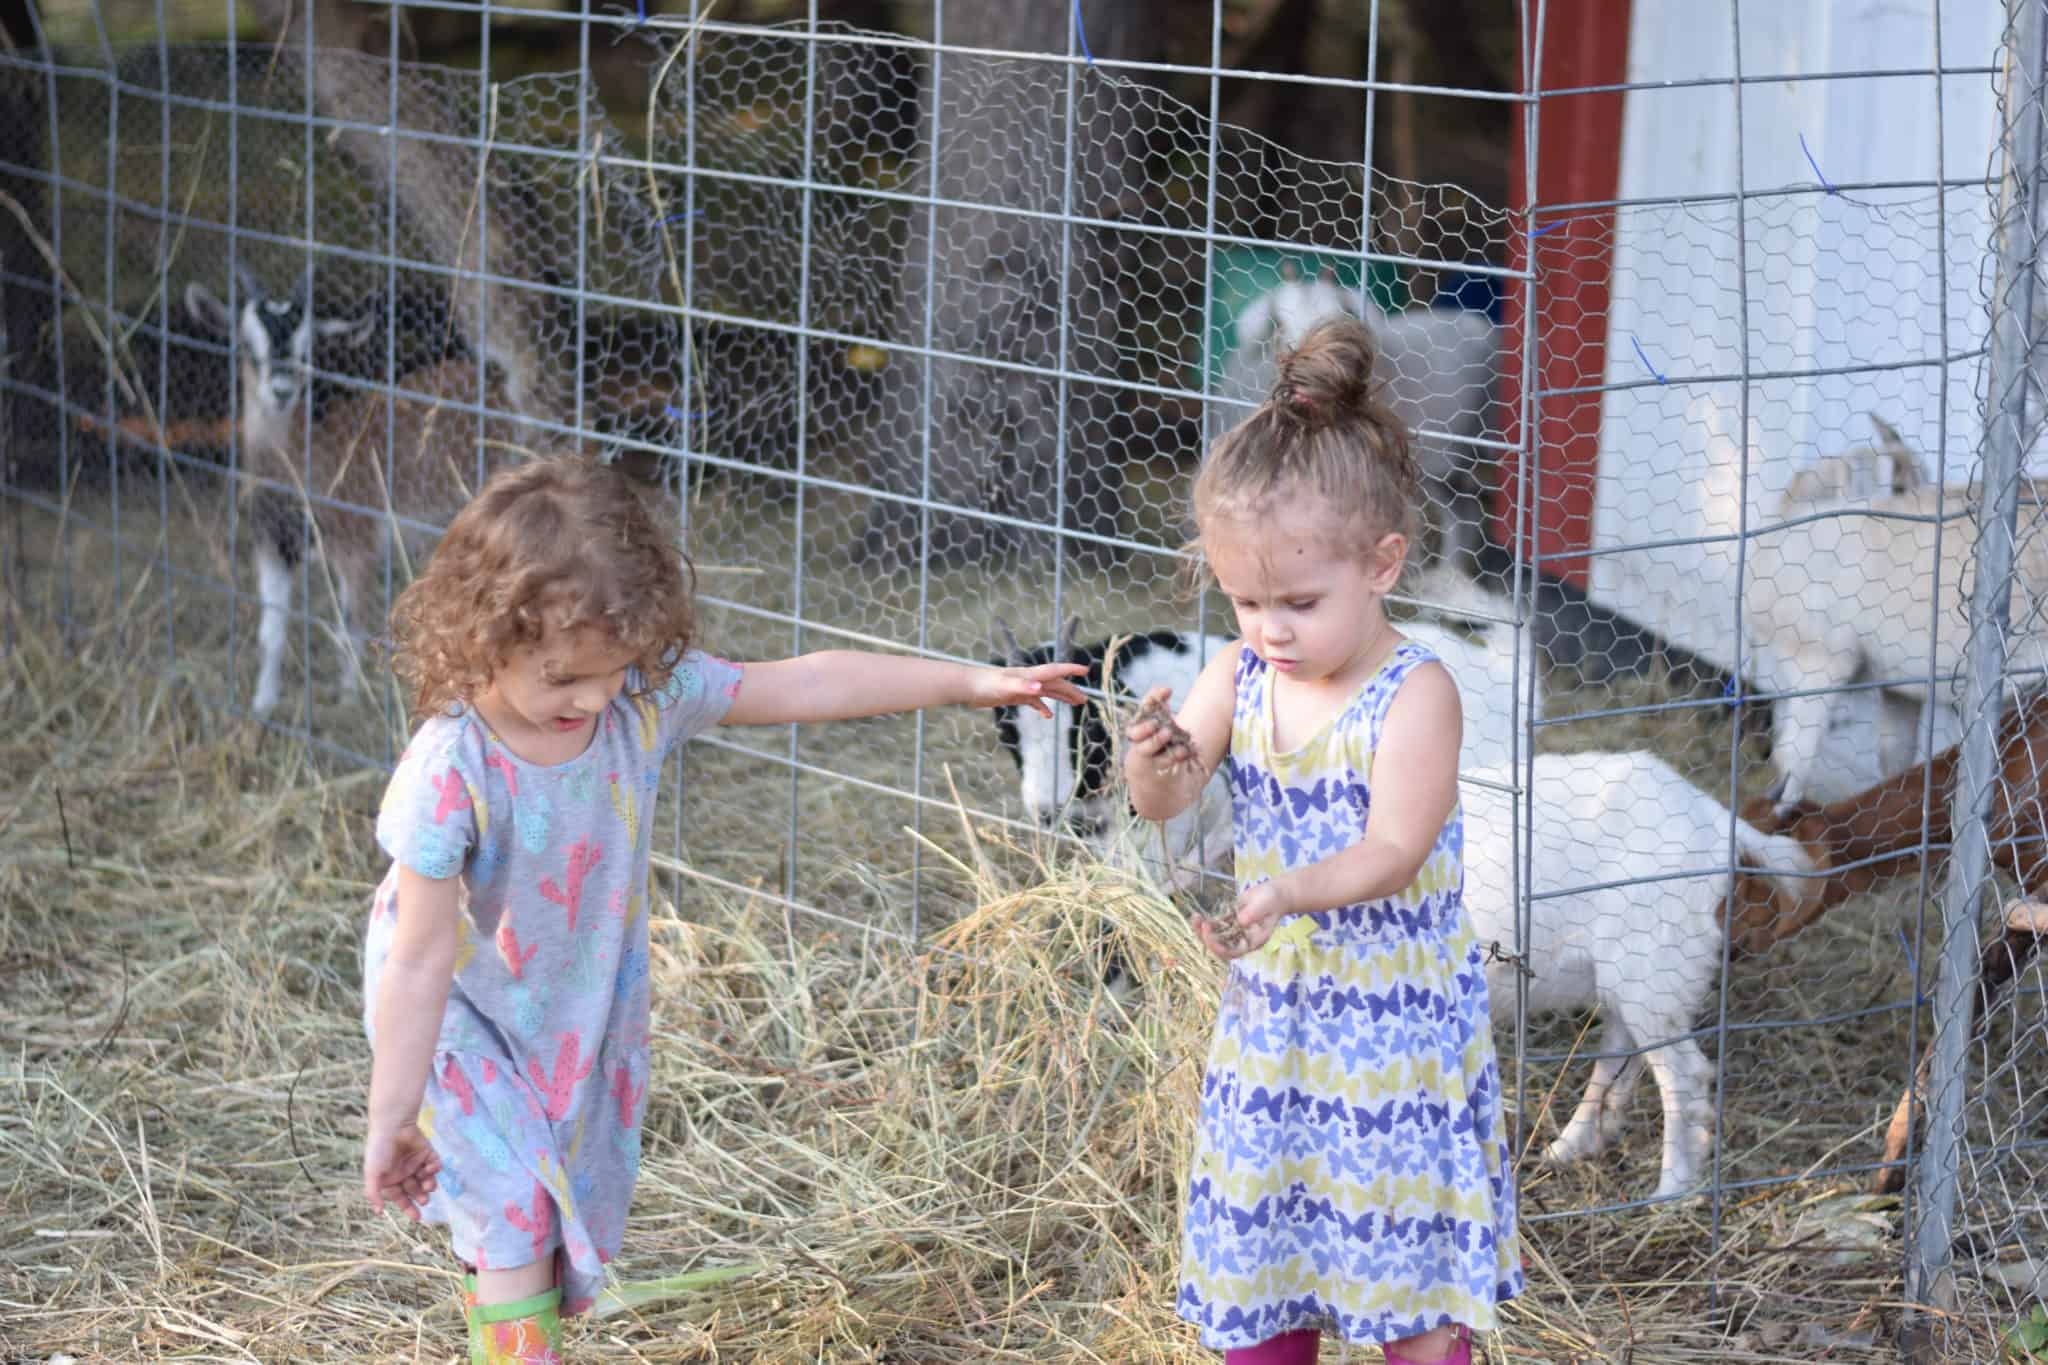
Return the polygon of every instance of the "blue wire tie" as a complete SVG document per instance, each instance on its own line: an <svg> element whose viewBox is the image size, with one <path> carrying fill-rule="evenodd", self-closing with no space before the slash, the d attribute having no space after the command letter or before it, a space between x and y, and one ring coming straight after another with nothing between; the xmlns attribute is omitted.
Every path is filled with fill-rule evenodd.
<svg viewBox="0 0 2048 1365"><path fill-rule="evenodd" d="M701 208L669 214L660 221L664 225L688 218L700 218L704 216L705 210Z"/></svg>
<svg viewBox="0 0 2048 1365"><path fill-rule="evenodd" d="M1831 195L1838 193L1835 187L1828 181L1818 165L1809 148L1802 131L1799 135L1799 141L1802 149L1819 182L1827 193Z"/></svg>
<svg viewBox="0 0 2048 1365"><path fill-rule="evenodd" d="M1528 234L1529 239L1533 240L1546 234L1564 225L1565 219L1558 219L1540 228L1532 229Z"/></svg>
<svg viewBox="0 0 2048 1365"><path fill-rule="evenodd" d="M1637 339L1631 334L1631 341L1636 353L1644 365L1661 385L1668 382L1666 376L1652 364Z"/></svg>
<svg viewBox="0 0 2048 1365"><path fill-rule="evenodd" d="M637 17L639 24L644 25L647 21L648 16L646 6L646 0L636 0Z"/></svg>
<svg viewBox="0 0 2048 1365"><path fill-rule="evenodd" d="M713 410L708 410L686 412L676 406L665 406L664 410L666 414L677 421L694 420L705 420Z"/></svg>
<svg viewBox="0 0 2048 1365"><path fill-rule="evenodd" d="M1084 57L1088 64L1092 65L1093 58L1086 39L1082 13L1081 0L1073 0L1073 13L1076 32Z"/></svg>
<svg viewBox="0 0 2048 1365"><path fill-rule="evenodd" d="M1915 988L1915 1005L1925 1005L1929 998L1920 989L1920 978L1917 960L1902 926L1897 931L1897 935L1908 960Z"/></svg>

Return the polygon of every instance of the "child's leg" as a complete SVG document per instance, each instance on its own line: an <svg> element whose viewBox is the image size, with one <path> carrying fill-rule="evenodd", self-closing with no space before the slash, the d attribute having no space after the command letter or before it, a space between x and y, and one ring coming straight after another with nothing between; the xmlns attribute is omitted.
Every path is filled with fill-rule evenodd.
<svg viewBox="0 0 2048 1365"><path fill-rule="evenodd" d="M551 1255L541 1260L507 1270L488 1269L466 1275L464 1303L468 1322L471 1365L558 1365L561 1359L560 1293L556 1285L556 1258Z"/></svg>
<svg viewBox="0 0 2048 1365"><path fill-rule="evenodd" d="M1386 1344L1384 1350L1386 1365L1472 1365L1470 1330L1460 1325L1435 1328L1427 1333Z"/></svg>
<svg viewBox="0 0 2048 1365"><path fill-rule="evenodd" d="M1225 1354L1225 1365L1314 1365L1318 1354L1320 1334L1316 1329L1302 1329L1281 1334L1253 1346L1228 1350Z"/></svg>

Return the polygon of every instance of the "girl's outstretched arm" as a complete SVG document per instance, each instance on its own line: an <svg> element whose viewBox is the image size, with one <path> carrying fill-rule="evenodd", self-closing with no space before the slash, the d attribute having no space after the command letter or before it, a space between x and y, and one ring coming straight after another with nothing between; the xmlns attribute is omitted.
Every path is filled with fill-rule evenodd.
<svg viewBox="0 0 2048 1365"><path fill-rule="evenodd" d="M1236 956L1262 947L1284 915L1324 911L1359 902L1384 899L1413 883L1457 801L1457 768L1461 742L1462 710L1455 683L1440 663L1417 667L1390 702L1372 764L1370 812L1362 839L1343 851L1250 888L1238 900L1238 922L1243 929L1242 946L1227 950L1218 944L1206 922L1196 925L1205 942L1221 956Z"/></svg>
<svg viewBox="0 0 2048 1365"><path fill-rule="evenodd" d="M1194 802L1228 750L1235 697L1235 674L1244 646L1239 640L1208 661L1174 719L1194 740L1197 761L1167 774L1159 770L1160 756L1169 739L1164 727L1140 720L1130 728L1124 753L1124 771L1133 808L1142 819L1170 820ZM1161 687L1147 695L1164 701L1168 689Z"/></svg>
<svg viewBox="0 0 2048 1365"><path fill-rule="evenodd" d="M436 1183L439 1161L418 1126L418 1116L450 988L459 941L460 879L430 879L401 864L396 899L397 922L379 977L373 1027L375 1039L363 1173L364 1193L378 1211L388 1202L417 1220Z"/></svg>
<svg viewBox="0 0 2048 1365"><path fill-rule="evenodd" d="M950 704L984 707L1022 704L1050 716L1050 699L1081 706L1086 699L1070 679L1087 671L1084 665L1057 662L1028 668L994 668L862 651L831 650L809 653L785 660L742 664L739 692L720 723L745 725L820 722L903 712Z"/></svg>

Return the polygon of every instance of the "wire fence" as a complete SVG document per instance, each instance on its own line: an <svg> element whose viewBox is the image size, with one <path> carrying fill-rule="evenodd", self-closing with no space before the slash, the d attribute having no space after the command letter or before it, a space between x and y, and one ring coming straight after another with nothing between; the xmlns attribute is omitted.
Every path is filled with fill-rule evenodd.
<svg viewBox="0 0 2048 1365"><path fill-rule="evenodd" d="M1061 650L1131 683L1178 682L1232 631L1220 604L1182 591L1187 487L1205 444L1263 394L1276 352L1329 312L1362 315L1379 335L1390 398L1419 434L1432 526L1403 614L1457 671L1466 704L1467 904L1495 952L1497 1030L1515 1082L1533 1224L1629 1217L1647 1199L1705 1198L1716 1248L1735 1210L1783 1198L1782 1233L1897 1267L1925 1349L1959 1351L2022 1320L2044 1293L2042 1042L2037 715L2020 689L2038 664L2037 485L2041 14L1929 4L1823 40L1811 65L1787 69L1791 17L1743 5L1620 20L1611 69L1561 45L1571 5L1526 7L1514 89L1448 88L1370 69L1357 78L1226 67L1226 4L1210 12L1207 61L1132 61L1146 6L930 7L900 32L618 10L575 18L488 4L474 70L402 60L401 21L447 8L419 1L389 11L257 9L270 40L182 45L159 7L150 40L118 44L100 22L0 52L5 571L13 606L79 634L115 630L227 718L249 714L346 764L389 764L406 733L402 702L361 646L474 481L525 449L593 447L661 488L701 575L707 644L742 659L848 643L977 661ZM916 945L961 908L962 884L933 852L1099 853L1215 893L1228 877L1228 820L1191 819L1159 866L1124 817L1093 712L1053 724L938 713L807 730L723 731L692 744L664 806L666 873ZM1375 140L1447 103L1499 106L1510 203L1386 173ZM1227 84L1352 100L1363 116L1356 157L1310 158L1221 117ZM490 16L571 22L572 69L510 76L493 67ZM630 108L600 100L592 71L624 51L647 72ZM1629 1108L1645 1069L1661 1104Z"/></svg>

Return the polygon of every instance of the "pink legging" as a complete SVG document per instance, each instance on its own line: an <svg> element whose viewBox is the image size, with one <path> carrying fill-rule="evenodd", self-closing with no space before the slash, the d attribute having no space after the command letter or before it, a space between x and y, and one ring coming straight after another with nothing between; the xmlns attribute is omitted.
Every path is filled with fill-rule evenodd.
<svg viewBox="0 0 2048 1365"><path fill-rule="evenodd" d="M1225 1353L1225 1365L1314 1365L1317 1359L1320 1335L1316 1329L1302 1329L1285 1333L1249 1347L1229 1349Z"/></svg>
<svg viewBox="0 0 2048 1365"><path fill-rule="evenodd" d="M1282 1334L1250 1347L1230 1349L1225 1352L1225 1365L1316 1365L1321 1334L1314 1329L1302 1329ZM1469 1365L1471 1358L1463 1331L1449 1353L1442 1358L1443 1365ZM1389 1362L1406 1359L1388 1351Z"/></svg>

